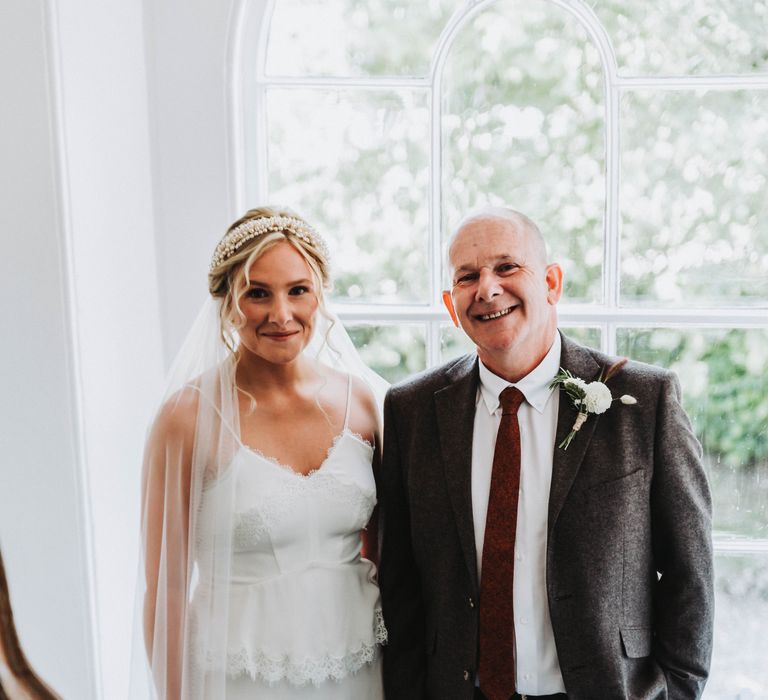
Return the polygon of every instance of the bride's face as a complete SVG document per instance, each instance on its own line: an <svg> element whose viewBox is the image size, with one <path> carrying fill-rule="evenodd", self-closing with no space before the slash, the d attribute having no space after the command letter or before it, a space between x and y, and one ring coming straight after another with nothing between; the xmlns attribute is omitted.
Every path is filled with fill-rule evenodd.
<svg viewBox="0 0 768 700"><path fill-rule="evenodd" d="M239 306L245 317L245 326L239 330L242 347L245 351L271 363L286 364L295 360L310 340L319 302L312 273L307 262L288 241L276 244L261 255L252 265L248 276L249 286L239 300Z"/></svg>

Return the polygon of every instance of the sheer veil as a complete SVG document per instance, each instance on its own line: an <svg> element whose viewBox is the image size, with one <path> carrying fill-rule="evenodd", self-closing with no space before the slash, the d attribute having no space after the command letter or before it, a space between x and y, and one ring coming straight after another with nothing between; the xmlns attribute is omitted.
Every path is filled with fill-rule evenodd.
<svg viewBox="0 0 768 700"><path fill-rule="evenodd" d="M164 396L147 437L142 476L141 564L138 578L131 671L130 699L155 698L162 700L194 700L225 697L227 654L228 585L234 532L238 525L233 509L235 480L230 465L241 448L234 357L220 334L221 299L207 298L170 370ZM303 352L329 366L363 379L373 392L380 407L387 383L364 365L340 320L322 308L317 312L313 337Z"/></svg>

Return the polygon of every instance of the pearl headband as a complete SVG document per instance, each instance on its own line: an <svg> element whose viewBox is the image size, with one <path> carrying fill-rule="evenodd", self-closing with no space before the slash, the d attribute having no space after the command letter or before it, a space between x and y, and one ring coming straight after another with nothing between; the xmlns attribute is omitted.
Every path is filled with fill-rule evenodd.
<svg viewBox="0 0 768 700"><path fill-rule="evenodd" d="M249 220L241 224L226 234L216 247L211 261L210 268L212 270L233 255L244 244L248 241L271 232L280 231L290 231L298 238L318 249L323 256L328 259L329 253L326 243L314 229L303 221L295 217L283 216L273 216Z"/></svg>

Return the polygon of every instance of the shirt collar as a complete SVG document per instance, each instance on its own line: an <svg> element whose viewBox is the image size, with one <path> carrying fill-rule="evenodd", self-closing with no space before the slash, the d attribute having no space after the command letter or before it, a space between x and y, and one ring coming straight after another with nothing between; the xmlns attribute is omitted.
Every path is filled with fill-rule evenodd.
<svg viewBox="0 0 768 700"><path fill-rule="evenodd" d="M546 404L554 390L548 386L559 370L561 347L560 333L555 333L554 342L541 362L528 374L513 384L495 374L479 360L479 375L480 381L478 403L481 397L491 415L495 412L500 406L499 395L507 386L516 386L523 394L528 404L542 414Z"/></svg>

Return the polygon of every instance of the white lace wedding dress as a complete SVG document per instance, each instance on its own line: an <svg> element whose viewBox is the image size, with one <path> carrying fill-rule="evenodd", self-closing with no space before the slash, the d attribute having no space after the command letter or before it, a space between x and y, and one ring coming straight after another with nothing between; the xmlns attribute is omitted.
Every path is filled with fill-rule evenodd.
<svg viewBox="0 0 768 700"><path fill-rule="evenodd" d="M375 485L371 467L372 446L348 429L349 397L343 431L336 438L321 466L305 476L245 446L240 448L225 479L236 478L226 657L226 700L383 700L379 650L386 638L374 565L361 557L360 529L368 522L376 500ZM203 527L216 527L215 523L206 522L205 492L199 518ZM214 482L208 489L230 488ZM199 650L199 663L205 664L204 650Z"/></svg>

